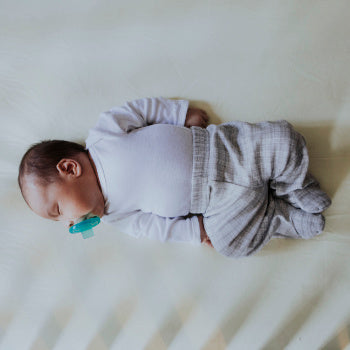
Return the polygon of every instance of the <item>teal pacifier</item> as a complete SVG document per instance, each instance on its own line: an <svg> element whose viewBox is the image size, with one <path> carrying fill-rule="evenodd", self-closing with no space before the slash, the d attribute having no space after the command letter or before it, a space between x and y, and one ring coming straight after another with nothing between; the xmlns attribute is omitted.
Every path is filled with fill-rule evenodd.
<svg viewBox="0 0 350 350"><path fill-rule="evenodd" d="M69 232L72 234L78 233L78 232L82 233L82 237L85 239L94 236L94 234L92 228L99 224L100 223L100 219L98 216L94 216L85 220L83 219L82 221L75 224L69 228Z"/></svg>

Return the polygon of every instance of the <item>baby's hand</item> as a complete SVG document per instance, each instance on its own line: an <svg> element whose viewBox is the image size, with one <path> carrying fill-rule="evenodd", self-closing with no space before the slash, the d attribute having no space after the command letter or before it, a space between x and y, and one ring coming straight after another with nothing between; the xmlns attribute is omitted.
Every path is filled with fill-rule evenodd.
<svg viewBox="0 0 350 350"><path fill-rule="evenodd" d="M203 217L200 213L199 215L197 215L199 223L201 235L201 242L213 248L213 246L205 230L203 222Z"/></svg>
<svg viewBox="0 0 350 350"><path fill-rule="evenodd" d="M208 122L209 118L207 114L204 110L197 108L188 108L187 115L186 113L185 127L198 126L204 128L208 127Z"/></svg>

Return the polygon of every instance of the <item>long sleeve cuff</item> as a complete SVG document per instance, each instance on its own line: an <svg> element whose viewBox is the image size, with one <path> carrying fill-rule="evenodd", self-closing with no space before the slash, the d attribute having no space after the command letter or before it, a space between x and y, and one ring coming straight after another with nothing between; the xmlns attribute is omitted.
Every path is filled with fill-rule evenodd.
<svg viewBox="0 0 350 350"><path fill-rule="evenodd" d="M200 228L199 223L198 216L194 216L191 218L192 222L192 226L193 238L192 242L197 245L201 245L201 239Z"/></svg>
<svg viewBox="0 0 350 350"><path fill-rule="evenodd" d="M184 126L186 121L186 117L189 105L189 101L187 100L176 100L176 104L174 103L173 107L174 105L173 115L178 116L178 125L182 125Z"/></svg>

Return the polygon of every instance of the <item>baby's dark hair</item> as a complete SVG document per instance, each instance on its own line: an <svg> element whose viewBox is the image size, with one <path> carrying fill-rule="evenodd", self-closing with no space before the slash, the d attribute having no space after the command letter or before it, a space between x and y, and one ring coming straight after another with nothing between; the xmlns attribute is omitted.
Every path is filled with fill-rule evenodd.
<svg viewBox="0 0 350 350"><path fill-rule="evenodd" d="M19 168L18 183L24 198L23 189L24 177L28 175L33 175L37 177L39 184L45 186L58 180L58 174L56 166L62 158L70 158L75 160L79 160L77 156L81 153L87 153L87 150L80 144L73 142L61 140L45 140L32 145L23 156Z"/></svg>

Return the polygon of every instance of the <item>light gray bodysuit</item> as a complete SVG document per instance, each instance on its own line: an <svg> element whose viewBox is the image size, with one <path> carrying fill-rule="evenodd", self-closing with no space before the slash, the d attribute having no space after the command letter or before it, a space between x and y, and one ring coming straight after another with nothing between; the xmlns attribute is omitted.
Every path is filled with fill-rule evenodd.
<svg viewBox="0 0 350 350"><path fill-rule="evenodd" d="M86 143L86 147L95 163L105 202L105 214L100 220L117 227L121 231L137 237L145 236L162 241L183 241L200 244L200 234L198 218L190 214L202 214L205 229L215 249L224 256L237 257L249 255L257 251L274 236L284 236L296 238L310 238L322 232L325 218L320 213L330 205L330 199L320 188L318 183L308 172L309 158L304 138L286 121L265 122L253 124L244 122L230 122L217 125L211 124L206 129L194 126L188 128L184 127L189 101L158 98L145 98L129 102L120 107L115 107L103 113L95 127L90 130Z"/></svg>

